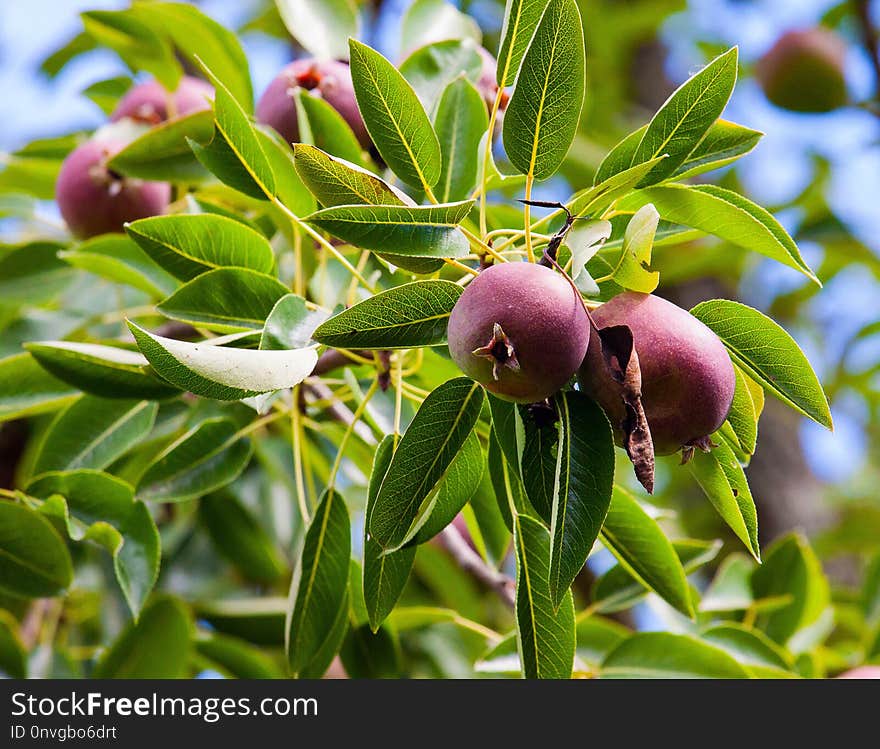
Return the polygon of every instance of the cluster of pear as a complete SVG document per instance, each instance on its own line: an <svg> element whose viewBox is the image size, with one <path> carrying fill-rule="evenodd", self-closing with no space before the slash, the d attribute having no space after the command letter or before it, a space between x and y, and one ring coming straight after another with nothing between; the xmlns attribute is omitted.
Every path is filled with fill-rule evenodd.
<svg viewBox="0 0 880 749"><path fill-rule="evenodd" d="M622 445L626 411L624 385L611 375L599 330L624 325L630 329L641 372L641 398L656 454L671 454L683 448L707 445L707 438L722 425L731 407L735 386L735 371L723 343L708 327L684 310L655 295L625 291L588 313L577 291L562 274L538 263L508 262L485 268L466 288L453 309L448 326L448 346L453 359L463 371L501 399L527 404L546 400L576 376L579 389L592 397L606 412Z"/></svg>

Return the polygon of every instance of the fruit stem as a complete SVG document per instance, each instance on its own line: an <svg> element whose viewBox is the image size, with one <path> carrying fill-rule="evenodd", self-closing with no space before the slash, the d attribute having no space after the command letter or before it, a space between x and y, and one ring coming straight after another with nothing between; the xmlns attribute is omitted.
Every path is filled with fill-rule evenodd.
<svg viewBox="0 0 880 749"><path fill-rule="evenodd" d="M499 262L507 262L505 258L502 256L487 243L482 240L477 236L463 226L459 226L459 228L469 241L478 251L478 255L489 255Z"/></svg>
<svg viewBox="0 0 880 749"><path fill-rule="evenodd" d="M531 207L527 201L524 205L524 224L525 246L529 262L535 263L535 258L532 244ZM530 202L534 180L534 173L529 173L526 178L525 191L525 200Z"/></svg>
<svg viewBox="0 0 880 749"><path fill-rule="evenodd" d="M469 274L475 276L479 275L478 271L468 266L453 259L447 258L443 258L444 263L456 268Z"/></svg>
<svg viewBox="0 0 880 749"><path fill-rule="evenodd" d="M489 162L492 150L494 129L498 114L504 94L504 90L503 86L499 86L490 114L489 122L486 139L486 143L483 155L482 176L479 192L480 208L480 234L485 237L487 233L486 200L487 196L487 177Z"/></svg>

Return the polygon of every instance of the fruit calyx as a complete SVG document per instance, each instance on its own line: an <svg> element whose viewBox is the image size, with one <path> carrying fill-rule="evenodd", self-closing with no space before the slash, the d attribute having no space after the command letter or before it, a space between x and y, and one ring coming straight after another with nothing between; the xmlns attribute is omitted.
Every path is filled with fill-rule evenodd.
<svg viewBox="0 0 880 749"><path fill-rule="evenodd" d="M506 367L516 372L521 369L516 354L515 348L511 340L504 332L500 324L496 322L493 326L493 334L488 343L473 350L472 353L476 356L490 360L493 364L492 375L494 380L500 380L501 367Z"/></svg>

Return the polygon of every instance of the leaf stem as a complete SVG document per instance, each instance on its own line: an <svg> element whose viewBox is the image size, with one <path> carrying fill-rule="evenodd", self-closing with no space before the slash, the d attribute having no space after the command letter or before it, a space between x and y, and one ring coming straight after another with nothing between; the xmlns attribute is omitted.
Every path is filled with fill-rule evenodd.
<svg viewBox="0 0 880 749"><path fill-rule="evenodd" d="M483 155L482 176L479 192L480 210L480 234L485 237L487 233L486 207L487 199L487 177L489 162L492 150L494 130L498 114L504 94L504 90L503 86L499 86L490 114L489 122L486 139L486 144Z"/></svg>
<svg viewBox="0 0 880 749"><path fill-rule="evenodd" d="M499 262L507 262L507 259L502 256L489 245L471 232L463 226L459 226L459 228L469 241L472 246L476 248L480 257L488 255Z"/></svg>
<svg viewBox="0 0 880 749"><path fill-rule="evenodd" d="M524 225L525 247L529 262L535 263L535 257L532 245L531 207L528 203L524 203ZM534 177L533 173L529 173L526 178L525 191L525 201L531 200L532 190L534 182Z"/></svg>
<svg viewBox="0 0 880 749"><path fill-rule="evenodd" d="M479 275L478 271L468 266L453 259L449 258L443 258L444 263L456 268L469 274L475 276Z"/></svg>
<svg viewBox="0 0 880 749"><path fill-rule="evenodd" d="M293 225L293 246L295 262L294 291L298 296L305 297L305 284L303 260L302 247L302 237L298 226Z"/></svg>
<svg viewBox="0 0 880 749"><path fill-rule="evenodd" d="M437 205L439 202L433 192L431 188L427 183L423 181L423 187L425 191L425 195L432 204Z"/></svg>

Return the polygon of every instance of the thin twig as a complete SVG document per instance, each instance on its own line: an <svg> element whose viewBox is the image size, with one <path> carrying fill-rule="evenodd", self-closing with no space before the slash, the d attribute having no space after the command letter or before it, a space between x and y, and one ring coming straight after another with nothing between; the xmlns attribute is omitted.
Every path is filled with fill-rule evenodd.
<svg viewBox="0 0 880 749"><path fill-rule="evenodd" d="M470 546L455 526L450 524L440 533L439 538L444 547L452 556L461 568L472 575L493 590L497 592L503 601L512 608L515 606L515 583L511 578L488 565Z"/></svg>

